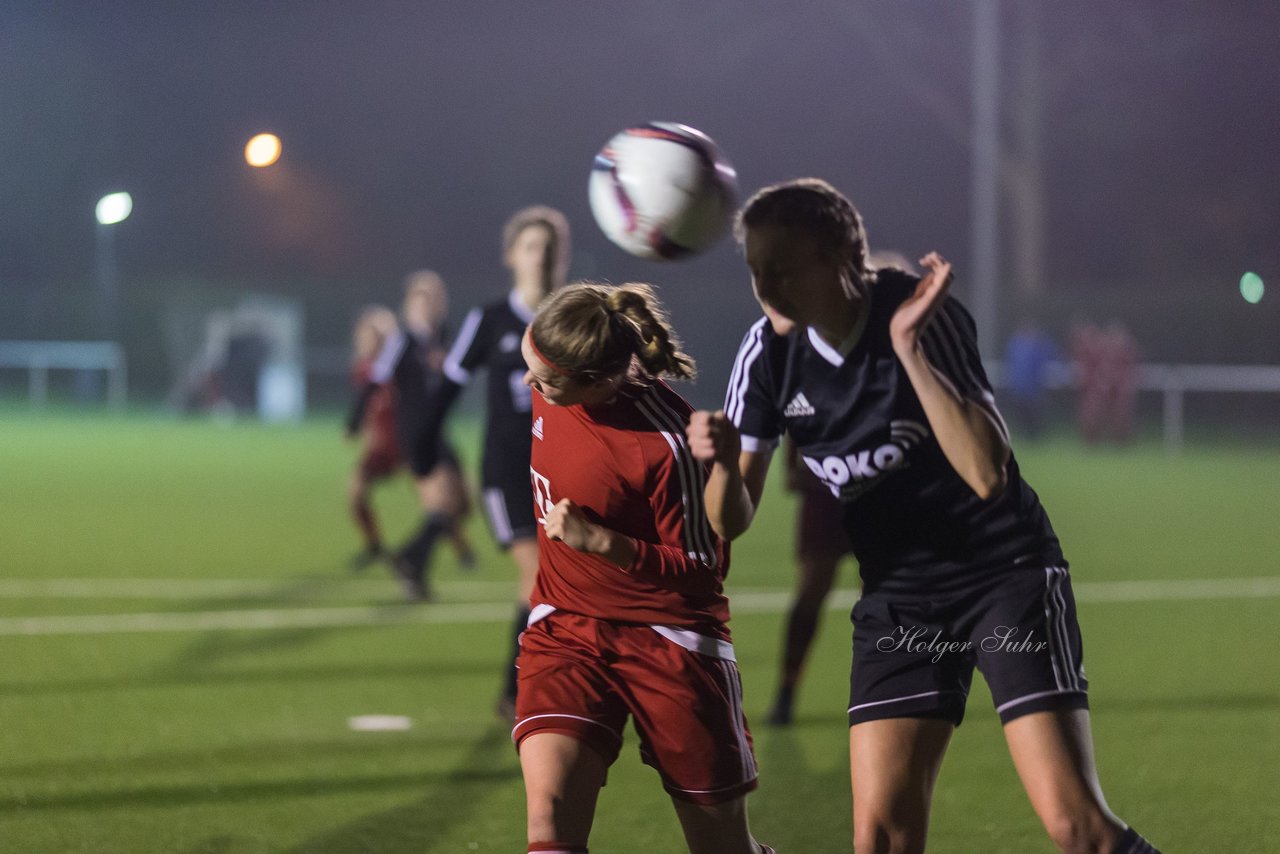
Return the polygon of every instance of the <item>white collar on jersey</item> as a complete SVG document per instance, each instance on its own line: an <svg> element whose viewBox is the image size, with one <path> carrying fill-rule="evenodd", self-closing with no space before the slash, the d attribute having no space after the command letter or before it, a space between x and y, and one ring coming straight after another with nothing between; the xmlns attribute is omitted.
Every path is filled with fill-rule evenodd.
<svg viewBox="0 0 1280 854"><path fill-rule="evenodd" d="M819 354L827 361L837 367L842 365L846 357L850 354L861 338L866 328L872 304L869 291L853 328L843 341L837 347L833 347L824 340L814 327L807 327L807 332L810 343Z"/></svg>
<svg viewBox="0 0 1280 854"><path fill-rule="evenodd" d="M527 325L534 321L535 313L528 308L518 296L515 290L511 290L508 296L508 304L515 315L523 322Z"/></svg>

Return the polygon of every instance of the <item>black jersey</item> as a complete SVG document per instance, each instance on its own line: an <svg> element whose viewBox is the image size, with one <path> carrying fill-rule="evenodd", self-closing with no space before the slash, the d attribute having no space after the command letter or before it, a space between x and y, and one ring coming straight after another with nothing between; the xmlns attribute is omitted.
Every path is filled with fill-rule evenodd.
<svg viewBox="0 0 1280 854"><path fill-rule="evenodd" d="M791 435L806 466L842 501L844 523L860 565L864 588L921 592L963 585L976 576L1026 563L1036 566L1065 565L1056 536L1034 491L1022 480L1016 459L1010 457L1006 490L990 500L981 500L950 465L932 433L920 401L890 342L889 321L897 307L912 293L918 279L896 270L883 270L870 287L870 305L860 334L844 355L823 341L813 328L778 337L764 318L751 327L741 346L729 384L725 412L742 433L744 450L771 450L784 432ZM994 408L994 399L978 354L973 319L956 299L947 297L921 339L932 366L962 395Z"/></svg>
<svg viewBox="0 0 1280 854"><path fill-rule="evenodd" d="M521 484L527 489L532 438L531 430L532 390L522 381L527 370L520 347L524 331L535 315L512 292L506 300L481 308L475 308L466 317L444 364L445 376L459 387L467 384L473 371L481 367L487 368L487 421L481 479L487 485Z"/></svg>
<svg viewBox="0 0 1280 854"><path fill-rule="evenodd" d="M348 419L348 430L354 433L363 419L364 410L376 389L387 384L395 391L393 409L399 448L415 475L424 476L432 470L442 454L450 458L454 455L444 442L438 429L431 429L441 416L432 411L437 404L439 390L444 381L441 369L445 353L445 342L443 330L438 334L416 333L401 326L395 334L387 339L370 369L368 382L355 403Z"/></svg>
<svg viewBox="0 0 1280 854"><path fill-rule="evenodd" d="M444 334L416 333L401 326L394 335L387 339L373 364L370 374L371 383L392 384L396 390L397 406L409 410L423 411L441 376L441 367L446 349Z"/></svg>

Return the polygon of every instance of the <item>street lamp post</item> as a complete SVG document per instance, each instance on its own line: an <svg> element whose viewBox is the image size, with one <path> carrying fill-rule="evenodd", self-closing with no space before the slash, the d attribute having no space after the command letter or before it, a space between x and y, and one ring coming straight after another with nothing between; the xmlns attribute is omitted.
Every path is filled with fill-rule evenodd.
<svg viewBox="0 0 1280 854"><path fill-rule="evenodd" d="M95 279L98 293L100 312L98 322L104 340L116 340L119 335L118 316L117 271L114 231L115 226L126 219L132 211L132 198L128 192L115 192L103 196L96 205L95 214L97 222L95 249Z"/></svg>

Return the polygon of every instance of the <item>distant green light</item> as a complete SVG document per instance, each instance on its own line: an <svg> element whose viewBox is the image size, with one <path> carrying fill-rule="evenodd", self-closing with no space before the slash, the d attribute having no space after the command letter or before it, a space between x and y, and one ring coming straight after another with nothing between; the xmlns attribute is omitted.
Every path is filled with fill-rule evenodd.
<svg viewBox="0 0 1280 854"><path fill-rule="evenodd" d="M1251 304L1255 304L1259 303L1264 293L1264 284L1262 278L1257 274L1253 272L1247 272L1241 277L1240 284L1240 291L1244 299Z"/></svg>

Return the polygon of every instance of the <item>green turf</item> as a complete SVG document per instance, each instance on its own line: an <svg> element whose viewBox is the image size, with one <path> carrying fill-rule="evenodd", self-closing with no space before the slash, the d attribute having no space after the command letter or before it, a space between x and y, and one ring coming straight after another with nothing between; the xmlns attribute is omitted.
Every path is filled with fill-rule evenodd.
<svg viewBox="0 0 1280 854"><path fill-rule="evenodd" d="M272 629L0 635L0 852L506 852L523 850L523 790L507 731L491 714L504 653L513 572L473 521L482 567L467 577L446 552L438 562L443 601L412 613L495 604L486 622L404 623L395 587L380 569L356 578L344 566L357 541L344 509L343 487L355 454L334 420L295 427L227 426L143 416L34 415L8 409L0 414L0 549L0 626L19 618L269 611L371 607L386 623ZM1081 603L1100 769L1111 806L1169 851L1267 851L1280 833L1280 686L1275 661L1280 598ZM1280 576L1280 531L1272 520L1280 499L1280 455L1272 448L1201 444L1174 458L1155 445L1092 451L1060 438L1018 451L1028 478L1041 494L1066 546L1077 581ZM754 729L762 777L750 808L757 834L787 853L849 851L846 702L849 629L844 613L828 612L802 693L798 723L788 730ZM1019 788L985 689L975 686L968 718L953 742L936 795L930 852L1052 851ZM601 800L591 849L601 854L683 850L675 820L653 772L639 763L631 734ZM756 528L736 546L729 591L785 590L791 582L789 500L774 484ZM766 707L775 675L781 612L744 612L733 623L749 715ZM414 500L406 482L383 487L377 501L392 535L413 524ZM356 733L346 719L365 712L409 715L415 724L408 732ZM178 583L166 599L120 589L128 578ZM58 580L86 581L78 591L19 588ZM472 430L462 429L463 448L474 461ZM851 565L843 570L842 587L854 585Z"/></svg>

